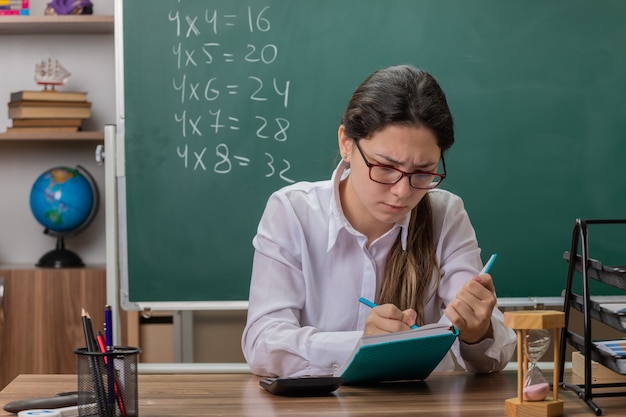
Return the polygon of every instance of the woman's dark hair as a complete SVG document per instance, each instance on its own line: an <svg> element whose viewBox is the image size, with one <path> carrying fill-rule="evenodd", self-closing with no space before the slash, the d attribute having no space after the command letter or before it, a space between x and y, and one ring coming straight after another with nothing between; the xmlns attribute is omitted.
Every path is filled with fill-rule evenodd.
<svg viewBox="0 0 626 417"><path fill-rule="evenodd" d="M408 65L401 65L386 68L376 71L363 81L353 94L341 120L347 136L356 140L367 139L376 132L390 125L424 126L433 132L437 139L438 145L443 152L449 149L454 142L454 134L453 119L449 109L445 95L436 80L428 73Z"/></svg>
<svg viewBox="0 0 626 417"><path fill-rule="evenodd" d="M375 133L390 125L425 127L435 135L442 154L454 144L454 132L453 119L444 93L435 79L428 73L408 65L401 65L386 68L376 71L363 81L354 93L341 120L347 136L356 140L368 139ZM434 275L438 285L440 278L440 272L435 253L432 211L429 197L427 193L412 211L409 226L406 252L402 248L399 235L387 258L383 283L377 303L393 303L401 309L414 308L418 314L418 323L423 325L425 304L435 294L427 294L430 281Z"/></svg>

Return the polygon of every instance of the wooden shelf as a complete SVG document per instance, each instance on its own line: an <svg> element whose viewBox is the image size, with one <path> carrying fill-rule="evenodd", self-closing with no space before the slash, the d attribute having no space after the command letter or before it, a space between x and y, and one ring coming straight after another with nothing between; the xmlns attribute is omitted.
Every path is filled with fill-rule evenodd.
<svg viewBox="0 0 626 417"><path fill-rule="evenodd" d="M0 329L0 353L4 359L0 371L0 388L20 374L27 373L43 373L56 374L76 372L76 356L72 351L77 347L84 346L85 339L80 320L82 307L86 309L90 314L94 324L103 323L106 300L106 270L102 268L38 268L33 265L16 269L8 269L1 264L0 274L4 279L4 296L2 308L4 313L4 322Z"/></svg>
<svg viewBox="0 0 626 417"><path fill-rule="evenodd" d="M82 132L69 133L57 132L15 133L0 133L0 142L7 141L11 141L15 142L22 141L104 141L104 132L100 131L84 131Z"/></svg>
<svg viewBox="0 0 626 417"><path fill-rule="evenodd" d="M66 15L54 16L0 16L0 35L33 35L74 34L112 34L114 30L114 15ZM14 142L23 141L104 141L104 133L91 131L71 133L54 132L20 133L10 132L0 133L0 142L10 141Z"/></svg>
<svg viewBox="0 0 626 417"><path fill-rule="evenodd" d="M68 268L51 268L35 267L35 261L32 263L0 263L0 270L32 271L56 271L70 269ZM94 263L92 264L88 264L83 267L77 268L71 268L71 270L105 270L107 265L100 263Z"/></svg>
<svg viewBox="0 0 626 417"><path fill-rule="evenodd" d="M110 34L114 32L114 17L111 15L65 15L61 16L0 16L0 35L59 34Z"/></svg>

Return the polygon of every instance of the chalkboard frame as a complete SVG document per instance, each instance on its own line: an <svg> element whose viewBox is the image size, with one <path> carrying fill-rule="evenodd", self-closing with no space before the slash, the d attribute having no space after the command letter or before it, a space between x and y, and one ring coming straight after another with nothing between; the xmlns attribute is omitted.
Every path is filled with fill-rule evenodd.
<svg viewBox="0 0 626 417"><path fill-rule="evenodd" d="M575 218L621 218L626 201L618 183L595 180L596 173L619 179L621 165L617 156L625 152L623 141L626 127L620 119L623 107L616 91L625 91L626 85L619 78L626 70L626 57L619 47L626 38L626 32L614 22L626 6L617 1L594 2L589 0L528 2L481 0L472 3L472 7L480 9L485 13L454 12L474 21L476 26L464 32L468 40L448 34L454 29L452 13L447 14L432 37L441 40L440 51L423 52L421 59L403 60L432 72L439 80L447 94L456 121L457 141L446 160L453 173L443 186L463 197L485 256L495 251L500 255L493 270L499 297L518 300L559 300L564 286L567 265L560 257L567 248L570 227ZM116 69L118 73L118 160L117 179L119 211L120 289L124 308L194 309L209 305L225 308L246 308L245 293L238 296L172 299L161 297L171 289L166 283L160 295L143 297L141 285L128 269L133 247L129 247L127 179L128 119L124 82L127 70L124 66L124 9L129 2L121 1L123 7L116 8ZM336 69L338 110L342 108L356 84L376 67L400 63L397 58L381 57L374 63L356 59L348 60L350 70ZM539 52L541 62L522 68L531 75L526 79L512 65L495 68L492 73L478 71L479 66L498 63L498 53L518 64L528 63L535 52ZM329 176L335 159L334 138L329 137L327 146L316 157L323 168L310 178L297 178L314 180ZM613 259L621 237L609 232L609 237L600 242L598 257ZM542 115L525 105L531 103L543 109L564 108L562 112L544 112L541 129L520 134ZM507 41L514 47L527 34L533 47L506 55ZM505 19L493 19L494 9L505 16L520 15L524 25L513 26ZM425 11L432 10L438 2L424 0L413 2ZM523 163L520 157L533 156L533 150L549 143L547 150ZM339 114L327 122L326 133L334 131ZM599 68L577 56L590 56L606 69ZM490 46L479 57L472 48L481 48L480 41ZM386 1L389 8L406 5L408 1ZM499 106L502 117L490 117L489 110ZM453 41L464 42L465 50L450 48ZM541 39L542 30L554 31L551 39ZM154 276L155 282L162 284L173 278ZM516 169L517 179L503 174ZM356 1L342 0L349 10ZM362 9L376 1L360 1ZM578 62L583 68L577 72L571 62ZM495 103L507 95L516 99ZM566 59L566 64L556 66L557 59ZM275 5L281 2L268 0L260 3ZM553 65L544 75L542 65ZM421 15L419 23L426 24L427 16ZM509 198L523 204L510 206ZM540 204L544 203L554 208L542 210ZM510 189L514 190L513 196L502 196ZM540 286L545 283L551 286L547 292ZM209 1L202 4L219 4L223 2ZM580 107L572 107L576 101L583 103ZM573 131L568 125L574 125L580 132Z"/></svg>

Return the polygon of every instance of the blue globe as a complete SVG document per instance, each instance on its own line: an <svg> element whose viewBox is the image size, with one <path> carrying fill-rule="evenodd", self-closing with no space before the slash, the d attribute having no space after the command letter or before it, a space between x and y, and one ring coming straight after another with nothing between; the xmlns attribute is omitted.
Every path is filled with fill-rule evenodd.
<svg viewBox="0 0 626 417"><path fill-rule="evenodd" d="M65 248L64 238L79 233L89 225L95 216L99 203L98 189L94 180L88 172L82 167L72 168L60 166L45 171L38 177L32 187L30 195L30 208L35 218L45 228L43 233L56 236L57 240L56 248L43 255L36 265L42 267L62 268L67 267L81 267L85 265L77 254Z"/></svg>
<svg viewBox="0 0 626 417"><path fill-rule="evenodd" d="M95 191L91 182L77 169L66 167L55 167L44 172L38 177L32 187L30 195L30 205L32 213L40 224L51 231L60 234L74 231L84 225L89 218L94 208L95 198Z"/></svg>

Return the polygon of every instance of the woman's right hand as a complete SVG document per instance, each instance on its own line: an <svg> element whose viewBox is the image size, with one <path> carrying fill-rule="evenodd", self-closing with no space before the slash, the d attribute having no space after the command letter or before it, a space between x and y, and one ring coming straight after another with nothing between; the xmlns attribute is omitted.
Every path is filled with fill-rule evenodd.
<svg viewBox="0 0 626 417"><path fill-rule="evenodd" d="M393 304L383 304L373 308L366 320L363 336L396 332L410 330L412 325L414 325L417 317L417 312L413 309L409 309L402 311Z"/></svg>

